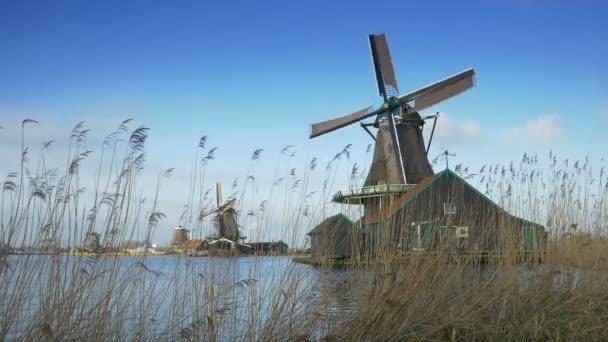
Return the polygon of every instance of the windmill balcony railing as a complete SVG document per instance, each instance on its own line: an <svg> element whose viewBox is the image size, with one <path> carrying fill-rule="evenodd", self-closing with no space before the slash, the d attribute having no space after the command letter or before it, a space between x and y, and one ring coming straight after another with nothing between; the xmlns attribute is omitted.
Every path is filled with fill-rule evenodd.
<svg viewBox="0 0 608 342"><path fill-rule="evenodd" d="M384 184L382 185L368 186L355 190L343 191L339 191L332 196L332 201L339 203L346 199L353 198L358 198L375 197L384 195L392 193L404 193L414 188L417 184Z"/></svg>

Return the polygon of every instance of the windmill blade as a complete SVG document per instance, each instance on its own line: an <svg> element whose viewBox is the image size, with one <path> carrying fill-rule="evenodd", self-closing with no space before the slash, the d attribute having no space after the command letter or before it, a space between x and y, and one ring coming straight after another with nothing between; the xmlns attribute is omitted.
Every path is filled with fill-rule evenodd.
<svg viewBox="0 0 608 342"><path fill-rule="evenodd" d="M399 97L399 103L403 105L415 101L410 111L417 112L427 108L461 93L473 87L475 82L475 71L471 68L462 72L403 96Z"/></svg>
<svg viewBox="0 0 608 342"><path fill-rule="evenodd" d="M223 213L226 211L231 209L235 209L236 205L236 198L233 198L217 209L219 213Z"/></svg>
<svg viewBox="0 0 608 342"><path fill-rule="evenodd" d="M357 122L378 114L379 111L375 111L373 106L371 106L355 112L342 117L313 124L311 126L311 132L310 137L311 139Z"/></svg>
<svg viewBox="0 0 608 342"><path fill-rule="evenodd" d="M369 40L376 77L378 87L379 95L384 97L386 99L388 96L386 86L392 87L395 93L398 94L398 87L391 58L387 40L385 32L380 34L375 34L369 35Z"/></svg>
<svg viewBox="0 0 608 342"><path fill-rule="evenodd" d="M212 214L217 212L219 210L216 208L210 211L205 211L200 213L199 218L200 219L202 219Z"/></svg>

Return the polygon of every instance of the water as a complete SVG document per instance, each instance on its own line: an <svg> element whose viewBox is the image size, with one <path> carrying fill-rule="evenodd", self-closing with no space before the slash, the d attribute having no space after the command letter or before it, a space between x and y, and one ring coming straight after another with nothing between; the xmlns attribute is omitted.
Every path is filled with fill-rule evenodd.
<svg viewBox="0 0 608 342"><path fill-rule="evenodd" d="M0 325L9 340L28 338L35 340L47 338L44 333L83 340L100 338L99 331L106 332L113 340L179 340L208 339L212 336L218 340L235 340L299 336L304 335L317 339L341 322L350 320L370 297L370 270L360 269L326 269L295 263L287 256L265 257L215 257L197 258L162 256L138 257L10 256L0 267ZM518 266L514 269L519 283L525 286L541 276L552 274L555 288L566 290L576 287L578 282L596 275L589 272L564 267L558 268ZM489 285L508 275L489 265L470 269L472 286L478 280Z"/></svg>
<svg viewBox="0 0 608 342"><path fill-rule="evenodd" d="M347 318L361 296L354 285L355 272L342 270L330 271L295 263L287 256L265 257L218 257L192 258L161 256L135 257L11 256L0 278L2 282L0 289L4 295L0 301L0 317L4 326L10 322L8 339L14 339L39 330L47 330L69 334L81 333L85 339L95 325L100 325L111 331L115 331L127 339L138 338L147 340L162 339L194 338L197 332L213 330L213 335L220 340L255 338L278 332L296 335L314 331L318 334L331 328L338 320ZM74 326L65 328L68 321ZM17 317L11 317L17 311Z"/></svg>

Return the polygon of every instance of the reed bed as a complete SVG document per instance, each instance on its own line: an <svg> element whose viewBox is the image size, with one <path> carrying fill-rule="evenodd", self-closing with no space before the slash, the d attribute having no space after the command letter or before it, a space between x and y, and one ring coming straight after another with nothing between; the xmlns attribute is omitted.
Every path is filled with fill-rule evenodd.
<svg viewBox="0 0 608 342"><path fill-rule="evenodd" d="M608 271L607 219L608 181L603 166L594 170L588 158L578 161L560 160L550 151L548 158L542 160L537 156L524 155L519 163L484 165L476 174L463 165L457 165L454 170L511 213L545 225L549 238L542 264L522 263L514 257L516 251L501 250L503 256L496 264L486 265L467 262L458 263L450 262L448 253L439 253L433 257L412 257L408 263L394 263L395 258L389 255L378 256L378 263L385 265L385 272L378 272L366 287L371 289L367 304L363 305L355 318L342 321L325 340L381 340L385 341L422 340L567 340L599 341L608 336Z"/></svg>
<svg viewBox="0 0 608 342"><path fill-rule="evenodd" d="M145 145L151 131L146 127L131 128L132 120L126 120L104 139L95 153L86 148L90 131L80 122L70 134L65 161L56 167L45 157L53 142L42 144L37 160L30 160L26 129L37 121L23 120L19 167L9 172L3 183L0 216L0 340L73 340L206 340L210 341L233 340L463 340L596 340L608 335L607 247L606 243L608 184L603 168L595 171L588 160L580 162L559 161L551 152L547 161L525 155L518 165L487 165L475 174L461 164L455 170L490 197L515 214L545 225L551 233L544 265L520 264L508 258L493 266L448 262L448 255L442 252L431 258L414 258L406 263L397 262L392 252L373 256L377 267L371 268L353 261L337 271L330 262L318 268L293 263L287 258L203 258L140 256L123 257L120 250L134 241L153 241L159 230L170 224L159 203L174 171L170 166L155 176L155 182L141 183L146 161ZM229 196L237 199L240 222L243 226L258 227L251 240L281 239L291 246L305 246L304 233L338 209L330 203L331 195L341 187L359 188L366 174L366 164L352 161L350 143L321 168L319 158L298 160L295 146L287 146L279 151L270 186L258 182L256 173L268 152L261 148L254 149L244 174L234 179ZM212 183L207 173L217 155L217 147L207 147L212 139L203 135L195 148L181 220L195 237L204 237L214 224L200 215L213 208ZM82 245L88 232L98 231L103 252L80 256L10 255L11 250L28 247L40 251L63 250ZM84 166L94 170L93 180L83 175Z"/></svg>

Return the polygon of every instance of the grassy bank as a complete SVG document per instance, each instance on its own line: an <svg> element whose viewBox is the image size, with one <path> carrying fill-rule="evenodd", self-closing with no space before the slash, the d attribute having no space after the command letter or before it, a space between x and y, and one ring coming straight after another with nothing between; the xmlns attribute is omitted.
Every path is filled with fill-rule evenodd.
<svg viewBox="0 0 608 342"><path fill-rule="evenodd" d="M446 265L440 257L434 260L426 258L396 270L390 280L386 279L385 286L364 306L355 319L344 323L330 335L332 339L345 340L498 340L572 340L599 341L608 336L608 327L605 323L608 318L608 273L595 271L607 267L606 263L588 263L584 256L588 253L605 253L605 248L598 249L580 244L587 239L576 239L551 251L548 264L536 267L522 266L517 264L501 266L491 270L455 265ZM586 248L587 252L580 257L571 254L570 248ZM593 246L601 246L598 241Z"/></svg>

